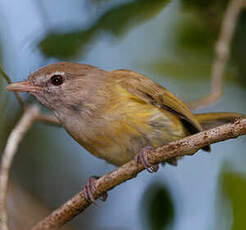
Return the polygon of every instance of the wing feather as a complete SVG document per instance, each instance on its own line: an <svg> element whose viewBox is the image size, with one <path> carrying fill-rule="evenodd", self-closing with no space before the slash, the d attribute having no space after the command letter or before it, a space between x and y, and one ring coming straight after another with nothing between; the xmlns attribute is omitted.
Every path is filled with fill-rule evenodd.
<svg viewBox="0 0 246 230"><path fill-rule="evenodd" d="M132 71L126 70L117 70L112 72L117 79L117 81L122 87L126 89L131 93L136 96L148 103L152 104L161 109L163 109L177 115L189 132L190 134L194 134L202 131L202 127L197 120L188 107L179 99L173 94L165 88L158 84L141 74ZM202 149L209 151L211 147L207 146Z"/></svg>

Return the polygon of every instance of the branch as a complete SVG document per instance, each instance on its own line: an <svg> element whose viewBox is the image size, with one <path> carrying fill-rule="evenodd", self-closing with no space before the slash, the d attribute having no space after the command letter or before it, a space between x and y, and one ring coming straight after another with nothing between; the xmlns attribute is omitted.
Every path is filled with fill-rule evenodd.
<svg viewBox="0 0 246 230"><path fill-rule="evenodd" d="M53 115L49 114L45 114L39 113L36 117L36 121L39 122L46 123L50 125L60 126L60 124L56 117Z"/></svg>
<svg viewBox="0 0 246 230"><path fill-rule="evenodd" d="M217 101L221 97L223 84L223 76L225 69L226 64L230 54L230 46L233 36L237 22L240 12L246 5L246 0L231 0L225 12L224 18L223 18L218 40L215 46L215 57L214 61L212 65L211 74L211 90L209 94L201 98L190 103L190 108L194 110L194 109L207 107Z"/></svg>
<svg viewBox="0 0 246 230"><path fill-rule="evenodd" d="M41 114L39 107L35 105L28 107L26 107L24 113L14 129L12 131L9 137L4 151L2 155L2 158L0 172L0 230L8 230L6 206L6 200L8 187L9 175L10 168L20 142L23 138L25 134L29 129L34 122L43 122L58 125L59 123L57 119L53 115L49 115Z"/></svg>
<svg viewBox="0 0 246 230"><path fill-rule="evenodd" d="M188 155L192 155L201 148L210 144L238 137L238 136L246 134L246 119L238 119L231 123L217 127L216 128L201 132L192 136L187 137L178 141L173 142L148 152L148 159L150 163L155 164L161 163L173 158ZM73 219L77 215L86 209L91 203L85 199L82 191L81 191L56 210L31 229L34 230L46 230L57 229L67 222ZM144 169L142 165L137 163L133 160L103 176L96 181L95 188L93 195L96 199L102 196L102 195L116 186L132 178L136 177L136 175Z"/></svg>
<svg viewBox="0 0 246 230"><path fill-rule="evenodd" d="M22 117L15 127L12 131L9 137L4 151L2 155L2 158L0 172L0 225L0 229L2 230L6 230L8 229L7 220L6 203L6 199L8 187L9 176L9 172L12 162L14 156L17 150L19 144L23 137L30 127L34 121L36 116L39 112L39 110L37 106L33 106L31 107L26 109Z"/></svg>

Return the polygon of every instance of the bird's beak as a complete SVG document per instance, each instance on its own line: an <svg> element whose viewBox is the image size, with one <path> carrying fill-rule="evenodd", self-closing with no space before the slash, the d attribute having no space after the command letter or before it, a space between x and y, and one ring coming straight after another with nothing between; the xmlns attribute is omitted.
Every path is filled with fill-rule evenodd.
<svg viewBox="0 0 246 230"><path fill-rule="evenodd" d="M42 88L39 86L32 85L30 81L27 80L27 81L18 82L12 83L5 87L5 89L9 91L20 92L35 92L33 93L41 91Z"/></svg>

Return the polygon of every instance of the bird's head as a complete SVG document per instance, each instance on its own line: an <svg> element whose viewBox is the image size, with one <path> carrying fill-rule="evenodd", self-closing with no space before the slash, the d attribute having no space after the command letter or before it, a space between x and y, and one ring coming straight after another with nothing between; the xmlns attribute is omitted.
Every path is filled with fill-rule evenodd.
<svg viewBox="0 0 246 230"><path fill-rule="evenodd" d="M106 72L95 67L83 64L62 62L60 63L52 64L44 67L31 74L26 81L17 82L9 84L6 88L6 90L17 92L26 92L33 95L45 106L57 113L67 111L73 111L78 112L87 106L92 106L91 104L96 104L97 93L103 88L103 84L106 74Z"/></svg>

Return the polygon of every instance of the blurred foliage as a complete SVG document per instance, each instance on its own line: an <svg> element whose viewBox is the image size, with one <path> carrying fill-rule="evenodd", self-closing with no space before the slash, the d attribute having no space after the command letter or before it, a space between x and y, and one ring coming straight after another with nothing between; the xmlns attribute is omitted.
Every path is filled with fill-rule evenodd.
<svg viewBox="0 0 246 230"><path fill-rule="evenodd" d="M201 23L206 24L207 30L208 31L213 32L211 31L216 32L219 28L221 21L223 17L224 11L226 8L229 1L227 0L209 0L205 1L199 0L201 1L193 0L182 0L182 5L184 9L191 12L200 18Z"/></svg>
<svg viewBox="0 0 246 230"><path fill-rule="evenodd" d="M174 39L171 35L172 42L176 43L171 47L170 56L163 52L166 56L153 61L151 65L153 70L154 71L159 74L168 75L174 77L184 78L188 79L208 78L210 75L214 52L214 44L217 38L224 10L228 2L224 0L209 1L181 0L182 10L176 23L176 26L174 34ZM231 68L229 72L229 74L232 74Z"/></svg>
<svg viewBox="0 0 246 230"><path fill-rule="evenodd" d="M147 222L148 228L146 229L157 230L162 230L166 228L171 226L174 220L175 212L172 199L170 194L166 187L162 184L158 183L150 183L147 189L148 190L144 192L143 205L145 206L141 209L145 211L144 212L145 217L141 219L146 219L147 217Z"/></svg>
<svg viewBox="0 0 246 230"><path fill-rule="evenodd" d="M32 229L30 228L39 221L40 221L40 217L45 216L46 216L53 210L51 210L40 200L31 193L23 188L19 184L15 182L11 182L9 186L8 193L7 208L9 216L9 229L16 230ZM67 224L60 228L60 230L71 230L75 228L72 228ZM14 204L18 204L19 205L14 205Z"/></svg>
<svg viewBox="0 0 246 230"><path fill-rule="evenodd" d="M246 13L245 11L241 13L241 18L240 16L239 20L232 45L232 60L233 64L237 67L238 74L237 75L242 86L246 87L246 77L245 79L246 73L246 67L245 63L246 57L246 42L245 44L246 36Z"/></svg>
<svg viewBox="0 0 246 230"><path fill-rule="evenodd" d="M117 38L122 36L137 25L145 22L151 18L157 15L170 0L135 0L119 6L114 7L105 13L100 17L90 26L86 29L70 32L72 33L55 33L54 31L47 35L41 42L39 46L43 54L48 57L54 57L62 59L70 59L75 57L79 54L84 55L87 51L88 45L90 44L101 35L100 33L104 32L109 34Z"/></svg>
<svg viewBox="0 0 246 230"><path fill-rule="evenodd" d="M224 171L221 178L221 182L223 190L226 196L230 201L233 217L233 224L231 230L244 230L246 225L245 211L246 203L246 195L245 197L246 191L246 177L239 174L233 173L229 173L225 171Z"/></svg>
<svg viewBox="0 0 246 230"><path fill-rule="evenodd" d="M1 113L0 118L0 137L2 132L3 126L3 119L4 115L3 117L4 113L3 113L4 111L4 102L3 97L4 97L3 93L3 89L4 79L2 74L1 73L2 60L1 43L1 38L0 41L0 115ZM1 141L0 139L0 143L1 145Z"/></svg>
<svg viewBox="0 0 246 230"><path fill-rule="evenodd" d="M199 80L203 78L207 81L211 73L211 68L214 58L214 45L218 38L221 23L224 15L224 11L229 0L210 0L206 1L188 0L182 0L182 12L176 26L174 51L166 58L161 57L158 59L153 61L150 66L152 67L153 71L159 74L188 79L195 79ZM231 48L232 54L231 59L225 70L225 77L230 80L237 81L237 76L239 76L241 81L246 85L245 75L246 71L245 58L246 60L246 45L245 41L246 37L246 13L242 13L233 39Z"/></svg>

